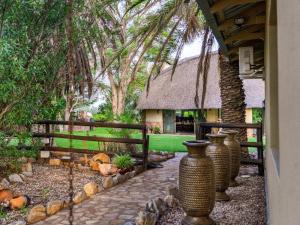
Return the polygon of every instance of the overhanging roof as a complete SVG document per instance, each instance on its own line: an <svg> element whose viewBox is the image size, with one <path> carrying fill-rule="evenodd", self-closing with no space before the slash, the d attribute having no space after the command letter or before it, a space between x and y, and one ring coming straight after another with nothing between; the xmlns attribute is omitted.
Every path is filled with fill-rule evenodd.
<svg viewBox="0 0 300 225"><path fill-rule="evenodd" d="M262 61L264 53L265 12L265 0L197 0L198 4L204 15L208 24L212 30L218 42L223 53L229 57L232 62L238 59L238 48L244 46L254 46L254 58L256 62ZM240 18L244 19L244 23L238 27L235 23L235 19Z"/></svg>

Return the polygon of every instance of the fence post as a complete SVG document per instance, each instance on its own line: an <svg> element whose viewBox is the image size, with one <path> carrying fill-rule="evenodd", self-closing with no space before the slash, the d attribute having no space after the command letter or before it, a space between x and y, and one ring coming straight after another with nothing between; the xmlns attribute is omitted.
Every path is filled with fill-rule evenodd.
<svg viewBox="0 0 300 225"><path fill-rule="evenodd" d="M144 170L147 170L148 159L148 155L149 141L149 135L147 135L147 128L145 127L142 132L143 132L143 141L144 139L143 148L143 158Z"/></svg>
<svg viewBox="0 0 300 225"><path fill-rule="evenodd" d="M258 147L258 158L259 162L262 162L258 165L259 175L262 176L264 175L264 163L263 150L263 146L260 147ZM263 138L262 127L262 123L261 125L258 129L257 127L257 142L262 144L263 145Z"/></svg>
<svg viewBox="0 0 300 225"><path fill-rule="evenodd" d="M51 124L47 123L45 125L45 130L46 134L49 134L50 132L50 125ZM45 146L48 147L50 146L50 137L48 137L48 143L45 143Z"/></svg>

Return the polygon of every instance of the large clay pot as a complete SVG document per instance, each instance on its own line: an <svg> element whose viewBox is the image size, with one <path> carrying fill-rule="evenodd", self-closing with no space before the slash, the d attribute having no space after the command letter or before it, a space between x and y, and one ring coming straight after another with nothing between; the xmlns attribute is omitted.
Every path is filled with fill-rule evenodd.
<svg viewBox="0 0 300 225"><path fill-rule="evenodd" d="M209 216L214 207L215 201L215 182L213 162L212 162L211 158L206 155L206 148L210 143L206 141L188 141L183 143L188 148L188 154L182 158L180 162L179 173L179 196L181 204L186 215L182 221L182 225L214 225L215 223Z"/></svg>
<svg viewBox="0 0 300 225"><path fill-rule="evenodd" d="M230 197L225 192L229 186L230 178L230 152L226 145L225 146L224 141L226 137L226 135L222 134L207 134L208 137L211 143L207 148L206 151L208 156L210 156L213 161L214 165L215 174L216 192L216 201L229 201Z"/></svg>
<svg viewBox="0 0 300 225"><path fill-rule="evenodd" d="M238 133L238 131L232 130L223 130L219 133L226 134L227 136L225 139L224 144L229 148L231 155L231 176L230 185L231 187L239 185L238 184L235 180L239 173L241 157L241 150L240 143L237 141L236 136Z"/></svg>

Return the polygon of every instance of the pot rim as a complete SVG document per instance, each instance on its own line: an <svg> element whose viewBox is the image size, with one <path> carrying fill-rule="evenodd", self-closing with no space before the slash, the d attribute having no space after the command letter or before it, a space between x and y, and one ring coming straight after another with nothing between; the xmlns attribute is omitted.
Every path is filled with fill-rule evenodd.
<svg viewBox="0 0 300 225"><path fill-rule="evenodd" d="M207 137L212 138L226 138L227 136L227 134L223 134L219 133L221 134L206 134Z"/></svg>
<svg viewBox="0 0 300 225"><path fill-rule="evenodd" d="M184 140L183 145L188 146L194 147L201 146L207 146L211 143L209 141L203 140L191 140L189 141L185 141Z"/></svg>
<svg viewBox="0 0 300 225"><path fill-rule="evenodd" d="M235 130L222 130L218 133L223 134L238 134L239 132Z"/></svg>

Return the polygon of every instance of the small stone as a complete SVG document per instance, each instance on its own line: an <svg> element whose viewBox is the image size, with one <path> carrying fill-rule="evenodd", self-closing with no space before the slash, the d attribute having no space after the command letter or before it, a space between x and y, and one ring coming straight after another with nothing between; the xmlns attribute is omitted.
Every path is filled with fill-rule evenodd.
<svg viewBox="0 0 300 225"><path fill-rule="evenodd" d="M114 185L113 178L110 176L106 177L103 179L103 187L106 189L112 187Z"/></svg>
<svg viewBox="0 0 300 225"><path fill-rule="evenodd" d="M138 225L155 225L157 220L157 216L153 213L149 212L143 212L141 210L135 220L135 224Z"/></svg>
<svg viewBox="0 0 300 225"><path fill-rule="evenodd" d="M83 191L79 191L81 192L77 192L73 198L73 202L76 204L79 204L80 203L86 199L87 199L87 196L85 192Z"/></svg>
<svg viewBox="0 0 300 225"><path fill-rule="evenodd" d="M45 219L46 217L46 208L42 205L37 205L33 207L30 211L27 217L27 222L30 224L32 224L40 221Z"/></svg>
<svg viewBox="0 0 300 225"><path fill-rule="evenodd" d="M122 225L135 225L131 222L127 222Z"/></svg>
<svg viewBox="0 0 300 225"><path fill-rule="evenodd" d="M32 168L32 164L29 162L22 165L22 172L32 172L33 171Z"/></svg>
<svg viewBox="0 0 300 225"><path fill-rule="evenodd" d="M47 203L46 209L47 215L53 215L55 214L63 208L63 206L64 202L62 201L56 200L58 201L52 201Z"/></svg>
<svg viewBox="0 0 300 225"><path fill-rule="evenodd" d="M88 184L84 185L84 190L87 196L90 197L94 195L98 192L99 192L99 188L97 184L94 182L89 182L91 183L86 183Z"/></svg>
<svg viewBox="0 0 300 225"><path fill-rule="evenodd" d="M60 166L61 164L61 160L59 159L50 159L49 162L50 165L53 166Z"/></svg>
<svg viewBox="0 0 300 225"><path fill-rule="evenodd" d="M28 201L30 200L25 196L18 196L20 197L16 197L10 200L10 209L15 210L19 210L23 208L30 203Z"/></svg>
<svg viewBox="0 0 300 225"><path fill-rule="evenodd" d="M50 158L50 151L40 151L40 158L46 159L44 158Z"/></svg>
<svg viewBox="0 0 300 225"><path fill-rule="evenodd" d="M8 179L9 179L10 182L15 183L23 183L23 181L21 177L17 174L11 174Z"/></svg>
<svg viewBox="0 0 300 225"><path fill-rule="evenodd" d="M101 163L105 163L109 164L110 162L110 157L104 153L100 153L96 154L94 157L93 155L93 159L92 157L93 161L100 161Z"/></svg>
<svg viewBox="0 0 300 225"><path fill-rule="evenodd" d="M27 177L32 177L33 175L33 173L31 172L23 172L22 174Z"/></svg>
<svg viewBox="0 0 300 225"><path fill-rule="evenodd" d="M9 184L10 185L9 181L5 178L1 180L0 186L4 187L2 189L8 188Z"/></svg>

